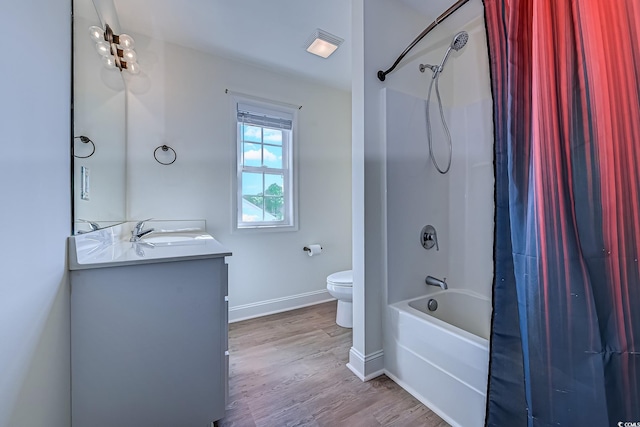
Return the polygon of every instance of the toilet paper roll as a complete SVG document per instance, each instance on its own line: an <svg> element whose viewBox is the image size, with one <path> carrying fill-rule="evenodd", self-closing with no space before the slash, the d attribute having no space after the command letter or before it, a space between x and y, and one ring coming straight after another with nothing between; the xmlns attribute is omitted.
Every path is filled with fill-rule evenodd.
<svg viewBox="0 0 640 427"><path fill-rule="evenodd" d="M305 249L310 257L312 256L319 255L322 253L322 249L321 245L317 244L313 244L306 246Z"/></svg>

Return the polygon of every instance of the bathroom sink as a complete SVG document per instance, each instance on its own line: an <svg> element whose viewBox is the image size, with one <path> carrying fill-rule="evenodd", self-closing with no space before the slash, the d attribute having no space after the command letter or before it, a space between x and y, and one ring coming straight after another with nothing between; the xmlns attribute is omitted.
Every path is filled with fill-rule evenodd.
<svg viewBox="0 0 640 427"><path fill-rule="evenodd" d="M167 234L165 235L151 235L147 237L143 237L142 240L148 243L158 244L165 243L175 243L195 240L196 239L192 236L177 234L176 235L172 234Z"/></svg>
<svg viewBox="0 0 640 427"><path fill-rule="evenodd" d="M88 269L135 264L143 264L192 259L202 259L212 255L219 256L229 256L230 252L223 247L218 241L205 231L204 222L196 221L150 221L147 225L148 233L143 235L138 241L131 242L132 231L136 228L136 223L130 222L120 224L83 234L71 236L69 243L69 269L74 270Z"/></svg>
<svg viewBox="0 0 640 427"><path fill-rule="evenodd" d="M201 232L161 232L157 233L153 232L141 238L141 241L156 246L182 245L197 244L203 244L205 240L213 239L211 235Z"/></svg>

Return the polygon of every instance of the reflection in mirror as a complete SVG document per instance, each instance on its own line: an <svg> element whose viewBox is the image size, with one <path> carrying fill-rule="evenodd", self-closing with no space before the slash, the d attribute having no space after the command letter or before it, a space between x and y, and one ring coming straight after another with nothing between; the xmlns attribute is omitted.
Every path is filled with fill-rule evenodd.
<svg viewBox="0 0 640 427"><path fill-rule="evenodd" d="M125 83L119 70L105 68L102 57L96 49L96 42L91 38L90 27L95 26L105 29L107 24L117 33L121 32L112 0L79 0L75 0L73 23L74 38L73 69L73 177L74 233L90 231L97 226L103 227L126 220L126 145L125 112L126 92Z"/></svg>

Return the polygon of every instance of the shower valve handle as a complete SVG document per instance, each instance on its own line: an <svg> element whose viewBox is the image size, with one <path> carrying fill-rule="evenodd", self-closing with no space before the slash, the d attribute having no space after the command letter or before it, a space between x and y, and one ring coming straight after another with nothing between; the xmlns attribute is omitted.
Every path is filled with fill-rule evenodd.
<svg viewBox="0 0 640 427"><path fill-rule="evenodd" d="M435 246L437 251L439 251L438 239L437 238L437 233L435 229L432 225L426 225L421 231L420 241L422 246L427 250L432 248Z"/></svg>

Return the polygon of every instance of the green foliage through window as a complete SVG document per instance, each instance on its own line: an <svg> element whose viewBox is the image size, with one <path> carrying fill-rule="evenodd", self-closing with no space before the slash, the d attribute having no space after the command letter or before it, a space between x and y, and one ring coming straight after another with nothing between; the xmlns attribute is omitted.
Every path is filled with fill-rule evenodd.
<svg viewBox="0 0 640 427"><path fill-rule="evenodd" d="M282 220L284 217L283 209L284 205L283 189L279 184L274 183L268 187L264 193L260 193L256 195L245 195L243 198L254 205L262 209L267 213L273 216L278 220Z"/></svg>

